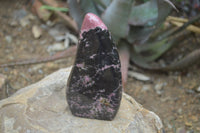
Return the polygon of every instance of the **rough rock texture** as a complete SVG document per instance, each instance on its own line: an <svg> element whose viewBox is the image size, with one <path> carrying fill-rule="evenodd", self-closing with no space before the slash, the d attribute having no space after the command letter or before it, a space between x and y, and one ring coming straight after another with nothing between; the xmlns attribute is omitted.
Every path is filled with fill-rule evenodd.
<svg viewBox="0 0 200 133"><path fill-rule="evenodd" d="M3 133L161 133L163 126L159 117L154 113L145 109L132 98L124 93L122 97L121 105L117 114L113 121L107 121L91 119L87 119L73 116L71 113L67 104L65 93L66 85L67 81L71 68L62 69L48 76L39 82L24 88L20 90L12 96L6 99L0 101L0 132Z"/></svg>
<svg viewBox="0 0 200 133"><path fill-rule="evenodd" d="M73 66L67 86L67 100L71 111L73 115L86 118L105 120L112 120L115 116L119 108L122 95L122 90L121 69L120 62L118 53L117 48L113 42L110 34L107 30L103 30L99 27L95 28L83 33L83 37L78 45L78 48L74 66Z"/></svg>

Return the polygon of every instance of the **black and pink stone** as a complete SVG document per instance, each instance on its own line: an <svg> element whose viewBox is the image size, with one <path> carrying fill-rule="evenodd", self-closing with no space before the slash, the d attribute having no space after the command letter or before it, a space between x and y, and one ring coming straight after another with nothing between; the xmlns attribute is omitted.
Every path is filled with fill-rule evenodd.
<svg viewBox="0 0 200 133"><path fill-rule="evenodd" d="M116 47L111 38L111 36L105 25L100 18L95 15L89 12L85 17L82 26L80 35L80 39L74 66L73 66L67 86L67 100L71 111L73 115L80 117L95 119L104 120L112 120L115 116L119 108L122 95L122 90L121 69L119 57Z"/></svg>

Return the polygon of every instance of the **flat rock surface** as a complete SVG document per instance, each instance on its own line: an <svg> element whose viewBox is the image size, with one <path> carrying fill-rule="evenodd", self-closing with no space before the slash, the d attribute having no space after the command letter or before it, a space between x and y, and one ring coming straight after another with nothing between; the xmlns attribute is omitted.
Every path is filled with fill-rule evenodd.
<svg viewBox="0 0 200 133"><path fill-rule="evenodd" d="M5 133L87 133L121 133L125 132L138 133L162 133L162 123L159 117L154 113L145 109L132 98L123 92L121 104L118 112L116 116L113 121L108 121L89 119L81 118L73 116L70 111L66 99L66 94L65 96L67 80L71 70L71 66L70 68L62 69L48 76L42 80L38 82L27 87L21 89L12 96L6 99L0 101L0 132Z"/></svg>

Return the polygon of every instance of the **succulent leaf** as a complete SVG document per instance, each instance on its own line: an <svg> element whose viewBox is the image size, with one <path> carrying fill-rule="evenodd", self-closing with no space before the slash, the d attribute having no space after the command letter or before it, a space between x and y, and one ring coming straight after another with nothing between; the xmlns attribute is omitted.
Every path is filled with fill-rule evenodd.
<svg viewBox="0 0 200 133"><path fill-rule="evenodd" d="M128 18L129 20L130 13L132 6L133 0L114 0L108 7L105 11L102 16L102 19L106 25L107 25L109 30L112 32L113 36L117 37L118 38L124 38L128 35L129 31Z"/></svg>
<svg viewBox="0 0 200 133"><path fill-rule="evenodd" d="M151 26L156 24L156 22L158 14L157 3L156 4L155 0L150 0L152 1L149 1L143 4L137 6L133 6L131 12L129 20L129 24L136 26L145 26L143 25Z"/></svg>

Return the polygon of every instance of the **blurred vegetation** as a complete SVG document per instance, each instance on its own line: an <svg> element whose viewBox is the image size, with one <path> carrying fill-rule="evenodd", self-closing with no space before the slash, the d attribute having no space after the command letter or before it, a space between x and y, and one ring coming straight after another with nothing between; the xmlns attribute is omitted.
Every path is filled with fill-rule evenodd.
<svg viewBox="0 0 200 133"><path fill-rule="evenodd" d="M119 52L124 49L128 54L127 58L123 58L121 61L123 67L123 62L126 62L130 60L139 66L146 69L155 70L167 71L172 70L183 69L195 63L199 62L200 52L196 50L195 53L192 53L176 62L168 65L160 66L158 64L152 65L153 63L169 50L181 42L185 39L187 39L191 32L184 31L189 25L199 20L200 16L198 15L180 26L180 28L174 27L165 28L164 23L165 20L171 12L173 10L177 12L180 10L185 10L189 3L191 7L194 5L195 0L186 1L184 0L174 0L174 4L169 0L113 0L86 0L77 2L73 0L69 0L70 13L76 21L80 27L82 23L83 18L86 13L91 12L100 16L111 32L116 43L118 44ZM179 5L181 2L182 6L177 9L175 5Z"/></svg>
<svg viewBox="0 0 200 133"><path fill-rule="evenodd" d="M122 68L122 79L124 84L126 83L128 68L130 63L149 70L165 71L182 70L200 62L200 49L198 48L190 53L186 52L187 55L180 57L177 53L173 54L166 63L162 56L170 51L179 44L192 37L196 36L196 34L200 34L200 21L199 23L200 15L200 0L129 0L68 0L66 5L63 0L61 5L53 3L56 1L38 0L33 3L33 7L36 11L36 13L41 20L47 21L53 13L54 13L64 20L68 26L76 32L80 29L84 16L90 12L99 16L107 26L112 35L114 40L117 45L120 56ZM45 62L63 57L56 57L54 58L46 58L31 63ZM26 63L13 63L0 65L0 67L27 64ZM72 47L66 54L76 50L76 47ZM169 16L170 12L175 17ZM73 19L67 15L71 14ZM198 39L194 39L198 44ZM160 60L164 61L161 63L158 61Z"/></svg>

